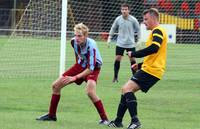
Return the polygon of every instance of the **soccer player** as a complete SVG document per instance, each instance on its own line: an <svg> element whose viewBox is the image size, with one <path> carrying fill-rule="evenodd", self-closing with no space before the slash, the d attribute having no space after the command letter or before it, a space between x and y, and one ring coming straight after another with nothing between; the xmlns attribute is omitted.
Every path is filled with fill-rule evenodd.
<svg viewBox="0 0 200 129"><path fill-rule="evenodd" d="M87 26L82 23L75 25L74 29L75 35L75 37L71 39L71 44L74 50L76 59L76 63L70 68L65 72L62 75L62 76L55 81L52 86L52 96L51 100L48 114L42 116L36 119L36 120L45 121L55 121L57 120L56 113L57 107L60 99L61 93L61 89L66 86L72 83L76 83L78 85L82 84L83 81L87 82L86 83L86 91L88 96L93 103L97 110L99 114L101 119L98 124L102 124L107 125L108 123L108 119L101 100L100 99L96 94L96 84L101 67L102 63L102 59L99 51L94 40L88 37L88 32L89 30Z"/></svg>
<svg viewBox="0 0 200 129"><path fill-rule="evenodd" d="M116 119L110 122L108 126L111 127L123 127L122 120L127 108L131 117L131 122L128 127L128 129L136 129L140 127L141 125L137 115L137 102L136 98L135 93L139 90L146 93L149 89L161 79L165 70L166 62L167 40L167 36L166 32L159 24L159 13L157 9L153 8L149 9L148 9L143 12L143 22L146 26L147 30L151 30L151 32L146 43L146 48L139 50L135 52L130 52L130 51L127 53L129 57L133 57L138 58L144 57L143 63L137 64L132 65L133 69L138 70L122 88L122 92L121 99L118 106L117 115Z"/></svg>
<svg viewBox="0 0 200 129"><path fill-rule="evenodd" d="M120 63L125 50L135 52L136 42L140 36L140 26L138 20L133 16L129 14L130 10L129 9L129 5L127 4L122 4L121 7L121 11L122 15L118 16L115 20L110 30L109 35L107 42L108 46L109 45L113 36L116 31L118 31L118 35L117 40L115 54L116 55L114 65L114 74L113 83L118 82L118 74L120 67ZM136 62L134 58L130 57L130 61L131 65L135 64ZM136 73L135 72L132 68L132 74Z"/></svg>

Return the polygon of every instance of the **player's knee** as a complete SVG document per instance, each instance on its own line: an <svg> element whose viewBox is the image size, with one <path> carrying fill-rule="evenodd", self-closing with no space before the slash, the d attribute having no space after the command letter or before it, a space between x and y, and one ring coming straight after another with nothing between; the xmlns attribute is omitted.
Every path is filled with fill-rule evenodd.
<svg viewBox="0 0 200 129"><path fill-rule="evenodd" d="M94 91L90 90L86 90L86 93L89 98L92 98L96 95Z"/></svg>
<svg viewBox="0 0 200 129"><path fill-rule="evenodd" d="M61 88L60 87L57 83L54 83L52 86L52 88L53 92L58 93L56 92L60 92Z"/></svg>
<svg viewBox="0 0 200 129"><path fill-rule="evenodd" d="M86 90L87 97L88 96L90 97L93 96L93 92Z"/></svg>
<svg viewBox="0 0 200 129"><path fill-rule="evenodd" d="M115 59L115 60L120 62L122 58L117 56Z"/></svg>
<svg viewBox="0 0 200 129"><path fill-rule="evenodd" d="M126 93L127 89L124 87L121 88L122 94Z"/></svg>
<svg viewBox="0 0 200 129"><path fill-rule="evenodd" d="M127 92L132 92L132 90L125 85L125 86L122 87L122 94L129 93Z"/></svg>
<svg viewBox="0 0 200 129"><path fill-rule="evenodd" d="M87 95L89 98L93 103L98 101L99 99L99 98L96 94L95 92L87 92Z"/></svg>

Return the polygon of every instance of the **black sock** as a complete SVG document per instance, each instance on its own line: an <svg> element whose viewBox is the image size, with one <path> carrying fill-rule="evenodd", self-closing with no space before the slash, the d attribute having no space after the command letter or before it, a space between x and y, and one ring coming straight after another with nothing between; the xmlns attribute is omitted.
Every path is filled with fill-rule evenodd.
<svg viewBox="0 0 200 129"><path fill-rule="evenodd" d="M118 78L118 74L120 67L120 61L115 61L114 66L114 77L117 78Z"/></svg>
<svg viewBox="0 0 200 129"><path fill-rule="evenodd" d="M136 71L132 68L131 67L132 75L134 75ZM131 62L131 66L137 62L133 61Z"/></svg>
<svg viewBox="0 0 200 129"><path fill-rule="evenodd" d="M117 119L116 117L115 122L121 123L125 113L127 109L126 103L126 99L125 99L124 95L121 95L121 99L119 105L118 106L117 115Z"/></svg>
<svg viewBox="0 0 200 129"><path fill-rule="evenodd" d="M129 92L127 93L124 94L124 95L126 99L127 108L128 108L130 116L131 116L132 120L132 122L137 122L138 121L137 114L137 100L135 95L133 94L135 93Z"/></svg>

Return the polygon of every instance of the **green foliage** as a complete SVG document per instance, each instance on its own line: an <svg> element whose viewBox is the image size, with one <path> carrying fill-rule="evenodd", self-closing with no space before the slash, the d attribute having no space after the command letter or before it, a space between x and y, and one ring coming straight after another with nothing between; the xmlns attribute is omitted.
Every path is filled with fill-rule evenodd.
<svg viewBox="0 0 200 129"><path fill-rule="evenodd" d="M35 120L35 118L47 112L51 95L51 84L54 79L56 79L57 73L53 74L50 76L44 74L39 78L32 76L33 75L24 76L20 74L14 78L0 76L0 129L60 129L64 128L69 129L104 129L108 127L98 125L99 117L96 110L93 105L85 94L85 82L80 87L73 84L67 87L62 90L62 96L59 104L57 116L59 121L55 122L39 122ZM199 72L200 70L200 61L198 57L200 54L199 45L191 45L169 44L168 50L167 69L164 78L160 81L146 94L139 92L136 94L138 101L139 117L142 123L144 129L199 129L200 125L200 109L199 111L200 103L200 86L199 88L200 80ZM115 49L114 44L108 49L105 42L98 42L98 46L100 50L104 62L99 80L98 79L97 92L98 96L102 99L108 115L111 120L115 118L121 90L121 88L126 81L131 77L130 67L128 59L125 55L122 61L119 76L119 83L115 84L112 83L113 71L113 64ZM67 43L67 68L74 63L74 59L73 52L70 45ZM124 119L124 123L125 127L130 121L130 118L128 112L127 112ZM30 46L29 51L37 51L36 45ZM18 53L13 53L12 56L16 55L16 57L8 57L8 61L13 61L11 59L17 58ZM51 56L51 63L55 63L57 56ZM41 56L39 55L30 55L29 56L30 61L35 62L33 56ZM56 48L50 45L49 48L39 50L39 51L54 49ZM13 74L12 70L7 70L5 75ZM33 74L37 75L37 73L31 72L26 72L26 74ZM6 69L13 69L11 66ZM0 52L2 55L2 51L0 48ZM0 39L0 44L3 42ZM56 50L59 50L57 46Z"/></svg>

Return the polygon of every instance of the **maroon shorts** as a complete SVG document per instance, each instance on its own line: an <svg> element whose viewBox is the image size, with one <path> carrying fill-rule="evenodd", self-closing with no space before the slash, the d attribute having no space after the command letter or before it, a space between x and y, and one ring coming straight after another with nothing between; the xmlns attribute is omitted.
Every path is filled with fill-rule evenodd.
<svg viewBox="0 0 200 129"><path fill-rule="evenodd" d="M93 72L86 76L87 77L81 78L76 80L75 83L78 85L82 84L83 81L87 81L86 82L89 80L95 80L93 81L97 82L97 79L100 72L100 68L95 68ZM74 76L84 71L86 68L82 68L81 65L77 64L74 64L74 65L65 72L64 72L62 76L65 76L63 77L68 76Z"/></svg>

